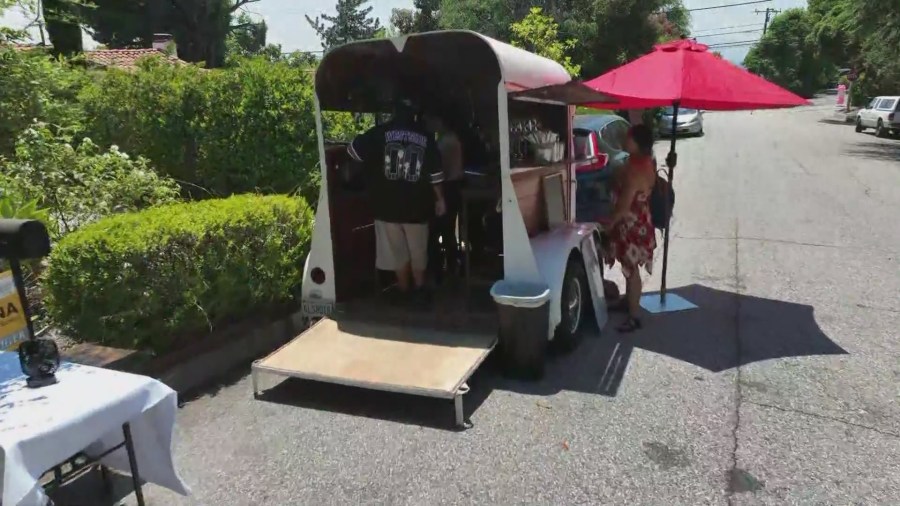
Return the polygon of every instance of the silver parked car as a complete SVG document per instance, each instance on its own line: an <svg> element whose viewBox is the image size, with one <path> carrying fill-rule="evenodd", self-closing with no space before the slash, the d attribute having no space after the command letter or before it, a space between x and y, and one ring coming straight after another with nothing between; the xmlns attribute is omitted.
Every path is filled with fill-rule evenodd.
<svg viewBox="0 0 900 506"><path fill-rule="evenodd" d="M703 111L689 108L679 108L676 123L675 135L685 134L692 135L703 135ZM658 125L658 133L662 136L668 136L672 135L673 107L664 107Z"/></svg>

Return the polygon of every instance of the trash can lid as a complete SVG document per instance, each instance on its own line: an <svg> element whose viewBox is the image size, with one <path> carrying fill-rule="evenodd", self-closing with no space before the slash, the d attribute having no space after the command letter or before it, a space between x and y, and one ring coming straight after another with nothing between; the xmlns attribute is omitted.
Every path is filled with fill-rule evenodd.
<svg viewBox="0 0 900 506"><path fill-rule="evenodd" d="M550 290L546 285L531 283L516 282L503 280L498 280L491 288L490 293L496 303L509 306L528 308L538 308L550 299Z"/></svg>

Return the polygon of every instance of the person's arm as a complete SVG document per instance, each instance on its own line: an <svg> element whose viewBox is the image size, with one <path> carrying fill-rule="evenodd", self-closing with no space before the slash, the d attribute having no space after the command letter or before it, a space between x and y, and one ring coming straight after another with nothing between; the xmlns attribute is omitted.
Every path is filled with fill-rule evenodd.
<svg viewBox="0 0 900 506"><path fill-rule="evenodd" d="M429 170L430 179L435 197L435 212L437 216L442 216L446 211L446 205L442 189L442 184L444 180L444 174L442 166L441 154L438 151L436 145L432 144L426 149L426 166Z"/></svg>
<svg viewBox="0 0 900 506"><path fill-rule="evenodd" d="M447 141L444 149L441 154L442 156L442 162L445 174L453 174L457 172L464 173L463 162L463 152L461 143L458 137L454 132L447 135Z"/></svg>
<svg viewBox="0 0 900 506"><path fill-rule="evenodd" d="M374 127L364 133L357 135L347 147L347 151L351 158L359 162L365 161L372 156L371 152L377 139L376 137L378 133Z"/></svg>
<svg viewBox="0 0 900 506"><path fill-rule="evenodd" d="M638 192L638 184L633 174L623 174L619 193L617 197L614 211L609 221L610 227L621 221L629 211ZM629 170L627 168L623 170Z"/></svg>

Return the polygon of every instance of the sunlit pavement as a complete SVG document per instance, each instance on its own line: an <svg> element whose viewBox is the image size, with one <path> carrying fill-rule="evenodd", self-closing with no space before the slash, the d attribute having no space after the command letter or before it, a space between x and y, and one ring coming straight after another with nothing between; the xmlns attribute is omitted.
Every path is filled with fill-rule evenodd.
<svg viewBox="0 0 900 506"><path fill-rule="evenodd" d="M831 117L830 98L816 106L786 111L706 113L706 137L678 140L677 193L668 285L701 307L695 311L646 316L644 331L620 339L610 327L588 338L577 354L553 359L544 382L533 384L502 380L488 367L475 376L466 405L473 427L465 432L453 432L451 403L296 382L279 388L266 400L254 400L246 370L224 386L185 404L178 417L177 464L195 494L185 499L153 486L145 487L149 505L435 504L900 504L900 190L900 141L853 133L853 127L821 121ZM658 260L648 288L656 290L661 264ZM660 141L657 156L662 161L668 144Z"/></svg>

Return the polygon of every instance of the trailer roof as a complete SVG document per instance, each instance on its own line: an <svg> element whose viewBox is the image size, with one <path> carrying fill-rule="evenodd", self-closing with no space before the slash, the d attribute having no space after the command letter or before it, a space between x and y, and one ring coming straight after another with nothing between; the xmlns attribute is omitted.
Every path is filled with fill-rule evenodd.
<svg viewBox="0 0 900 506"><path fill-rule="evenodd" d="M364 100L358 96L362 93L389 94L392 90L373 90L372 78L385 77L392 73L400 77L406 72L418 86L428 87L430 83L422 79L422 71L441 80L452 77L467 85L495 86L502 81L509 92L516 92L571 82L570 74L556 62L472 31L460 30L446 30L382 39L353 42L335 48L326 53L316 72L316 90L324 109L348 110L351 103L372 102L371 98Z"/></svg>

